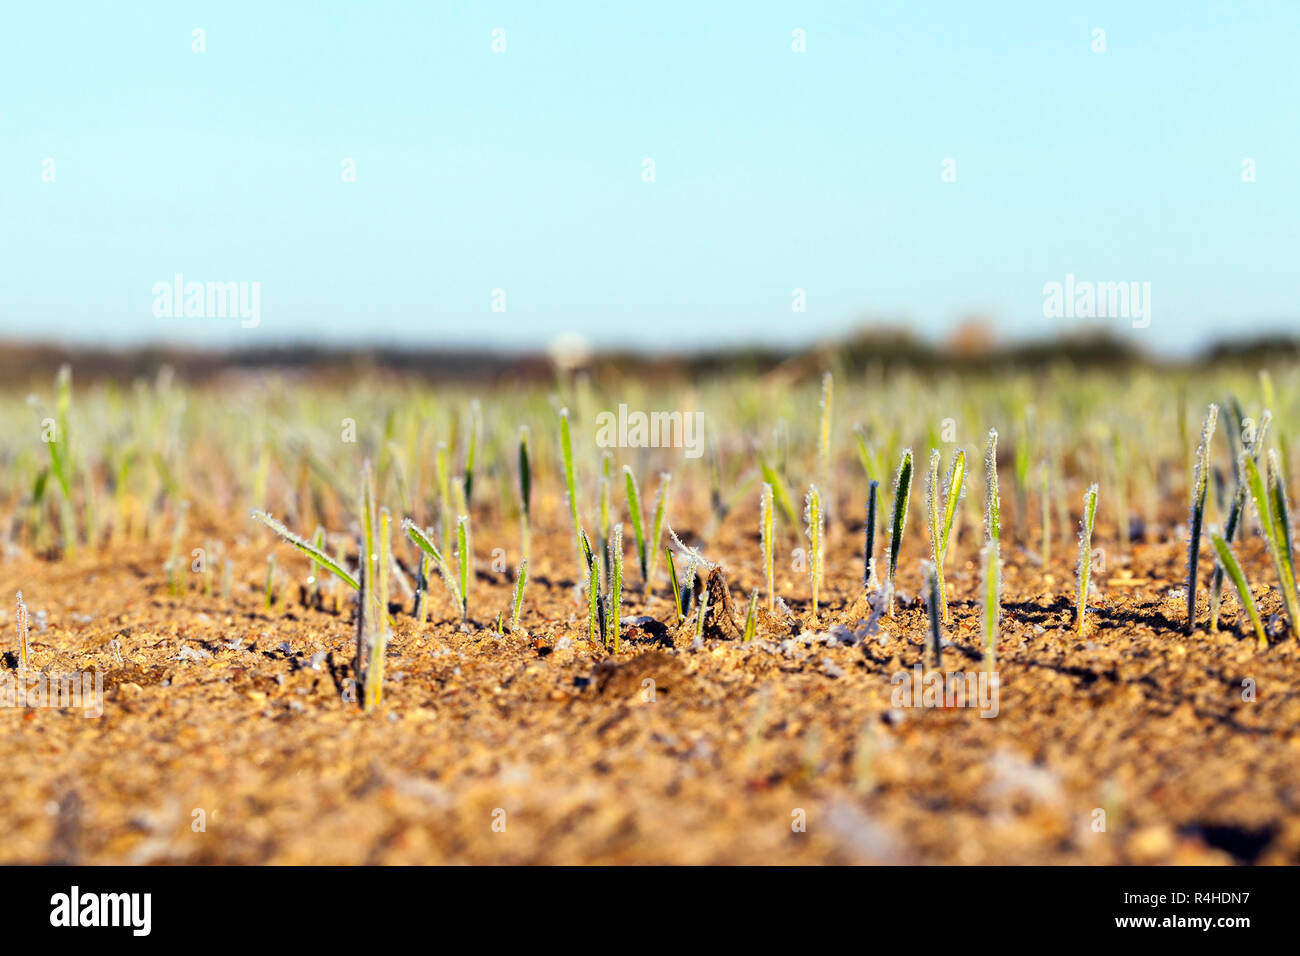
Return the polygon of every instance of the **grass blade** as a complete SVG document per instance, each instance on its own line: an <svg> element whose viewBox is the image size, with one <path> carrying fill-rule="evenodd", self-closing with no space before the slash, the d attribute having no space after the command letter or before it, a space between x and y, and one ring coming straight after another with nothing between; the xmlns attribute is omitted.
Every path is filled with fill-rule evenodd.
<svg viewBox="0 0 1300 956"><path fill-rule="evenodd" d="M307 541L292 532L279 521L263 511L253 510L251 516L268 527L287 542L305 554L318 565L325 568L354 589L359 590L360 586L358 579L341 565L341 563Z"/></svg>
<svg viewBox="0 0 1300 956"><path fill-rule="evenodd" d="M1256 634L1258 648L1262 650L1267 649L1268 643L1258 611L1244 575L1228 544L1223 537L1217 534L1211 534L1211 539L1218 555L1219 564L1225 571L1236 587L1241 605L1247 612Z"/></svg>
<svg viewBox="0 0 1300 956"><path fill-rule="evenodd" d="M512 630L518 630L527 579L528 563L526 558L520 562L517 570L512 612L511 625Z"/></svg>
<svg viewBox="0 0 1300 956"><path fill-rule="evenodd" d="M890 614L893 609L896 571L906 520L912 480L913 460L911 448L907 448L902 453L894 484L894 502L892 515L890 549L888 572L888 583L891 591L890 604Z"/></svg>
<svg viewBox="0 0 1300 956"><path fill-rule="evenodd" d="M1091 567L1091 543L1098 497L1098 485L1094 482L1084 495L1079 540L1077 627L1078 634L1083 637Z"/></svg>
<svg viewBox="0 0 1300 956"><path fill-rule="evenodd" d="M1190 533L1188 549L1187 610L1186 632L1190 634L1194 630L1200 544L1202 533L1206 498L1208 487L1210 444L1217 420L1218 406L1210 403L1204 422L1197 454L1193 484L1190 517Z"/></svg>

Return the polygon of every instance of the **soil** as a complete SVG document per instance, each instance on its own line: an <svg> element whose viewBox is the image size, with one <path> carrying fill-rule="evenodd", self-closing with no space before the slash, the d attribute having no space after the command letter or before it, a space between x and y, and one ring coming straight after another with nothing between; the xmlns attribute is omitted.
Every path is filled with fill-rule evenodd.
<svg viewBox="0 0 1300 956"><path fill-rule="evenodd" d="M1083 638L1074 630L1074 553L1064 538L1048 571L1007 541L995 718L973 707L896 706L894 677L927 660L925 610L916 599L924 535L915 510L899 573L900 601L874 634L862 635L873 601L862 592L859 536L850 528L833 528L819 616L813 621L807 579L778 560L777 591L791 610L759 614L757 639L741 641L749 592L763 591L754 516L729 517L707 551L724 564L729 599L712 579L704 637L696 640L693 612L680 627L665 585L647 606L631 559L625 586L625 622L619 655L588 642L586 605L574 599L574 548L561 520L536 528L521 631L496 635L496 614L509 611L512 576L481 565L471 599L471 623L463 626L437 583L428 625L398 607L381 707L365 714L348 697L355 630L349 601L340 613L303 605L304 559L249 526L200 529L233 542L234 588L228 600L197 588L170 596L162 569L168 546L129 544L60 562L22 555L0 563L0 594L22 589L33 618L29 667L47 672L100 671L104 714L91 719L72 709L0 708L1 800L7 811L3 863L1246 863L1300 864L1300 644L1280 634L1261 652L1229 594L1219 633L1207 633L1203 583L1199 629L1185 634L1184 555L1172 506L1165 541L1138 542L1099 572ZM941 666L978 674L983 668L976 541L955 544L946 572L951 612ZM274 550L287 583L269 612L263 604L266 555ZM1259 570L1257 597L1264 617L1281 614L1275 590ZM1269 568L1257 539L1238 549L1249 568ZM10 650L15 616L10 605L0 616Z"/></svg>

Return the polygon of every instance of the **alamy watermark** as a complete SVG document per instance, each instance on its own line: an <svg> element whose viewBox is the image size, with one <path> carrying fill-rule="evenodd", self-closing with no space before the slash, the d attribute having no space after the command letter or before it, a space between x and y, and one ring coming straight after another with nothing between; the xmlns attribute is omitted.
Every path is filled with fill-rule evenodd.
<svg viewBox="0 0 1300 956"><path fill-rule="evenodd" d="M69 709L79 709L85 718L97 718L103 715L103 675L101 671L84 671L62 674L31 671L10 672L0 670L0 708Z"/></svg>
<svg viewBox="0 0 1300 956"><path fill-rule="evenodd" d="M160 281L152 286L153 302L152 311L155 318L239 318L244 329L256 328L260 323L260 281L185 281L184 275L177 273L170 282Z"/></svg>
<svg viewBox="0 0 1300 956"><path fill-rule="evenodd" d="M1043 316L1050 319L1071 318L1122 318L1131 320L1133 328L1147 328L1151 322L1151 281L1078 281L1073 274L1067 274L1064 282L1050 281L1043 285Z"/></svg>
<svg viewBox="0 0 1300 956"><path fill-rule="evenodd" d="M667 411L629 411L628 405L624 403L618 406L617 412L603 411L596 416L596 444L603 448L679 447L684 449L686 458L698 458L702 456L704 443L704 413L700 411L693 412Z"/></svg>
<svg viewBox="0 0 1300 956"><path fill-rule="evenodd" d="M933 708L979 708L981 718L995 718L999 711L999 677L997 671L944 671L933 669L926 672L918 662L911 671L898 671L892 675L890 681L894 686L890 703L896 708L918 707Z"/></svg>

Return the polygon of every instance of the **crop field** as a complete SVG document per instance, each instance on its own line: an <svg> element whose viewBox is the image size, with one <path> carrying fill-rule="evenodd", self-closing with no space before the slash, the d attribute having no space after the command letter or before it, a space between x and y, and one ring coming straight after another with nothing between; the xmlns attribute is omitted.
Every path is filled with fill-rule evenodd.
<svg viewBox="0 0 1300 956"><path fill-rule="evenodd" d="M0 622L4 635L0 713L5 863L1300 863L1300 616L1290 504L1297 491L1300 369L1290 364L1087 369L1060 362L990 373L848 362L831 350L811 362L637 375L614 365L436 382L375 370L340 376L262 368L197 379L163 370L128 381L72 369L0 392Z"/></svg>

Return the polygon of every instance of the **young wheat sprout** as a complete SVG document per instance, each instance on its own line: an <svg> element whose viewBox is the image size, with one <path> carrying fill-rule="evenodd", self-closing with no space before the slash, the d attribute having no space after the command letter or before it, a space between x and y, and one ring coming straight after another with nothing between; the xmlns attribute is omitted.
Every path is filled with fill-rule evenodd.
<svg viewBox="0 0 1300 956"><path fill-rule="evenodd" d="M1286 516L1285 490L1281 488L1276 453L1271 450L1268 462L1268 484L1267 489L1254 460L1244 453L1241 457L1241 464L1258 515L1260 527L1274 565L1289 626L1294 636L1300 639L1300 609L1298 605L1291 554L1290 531Z"/></svg>
<svg viewBox="0 0 1300 956"><path fill-rule="evenodd" d="M1079 636L1083 636L1085 629L1085 618L1090 577L1091 555L1091 543L1098 496L1098 485L1094 482L1084 495L1079 538L1078 583L1077 628Z"/></svg>
<svg viewBox="0 0 1300 956"><path fill-rule="evenodd" d="M775 609L773 541L773 488L771 484L764 482L760 503L760 536L765 584L766 583L768 610L771 614Z"/></svg>
<svg viewBox="0 0 1300 956"><path fill-rule="evenodd" d="M596 558L585 530L580 529L580 547L587 570L586 576L588 596L589 628L589 639L593 645L604 641L604 618L600 610L599 575Z"/></svg>
<svg viewBox="0 0 1300 956"><path fill-rule="evenodd" d="M587 570L583 560L582 538L583 534L579 517L578 502L570 432L569 415L568 408L560 410L559 422L561 450L566 490L573 526L579 569L579 582L585 579Z"/></svg>
<svg viewBox="0 0 1300 956"><path fill-rule="evenodd" d="M986 540L1000 541L1000 506L997 467L997 446L998 434L996 429L990 429L985 461L986 469L985 491L986 495L985 514L985 530Z"/></svg>
<svg viewBox="0 0 1300 956"><path fill-rule="evenodd" d="M325 568L352 588L359 590L360 586L358 579L343 565L341 549L337 558L332 558L321 549L292 532L282 523L265 512L256 510L250 513L254 519L265 525L287 542L312 559L313 563Z"/></svg>
<svg viewBox="0 0 1300 956"><path fill-rule="evenodd" d="M985 641L985 658L987 672L992 673L996 658L996 647L999 630L1000 604L1000 542L993 540L985 542L981 552L982 562L982 581L984 612L983 617L983 626Z"/></svg>
<svg viewBox="0 0 1300 956"><path fill-rule="evenodd" d="M1244 575L1226 540L1218 534L1211 534L1211 539L1217 553L1220 566L1224 569L1235 585L1241 605L1246 611L1256 633L1258 650L1267 650L1268 642L1258 611Z"/></svg>
<svg viewBox="0 0 1300 956"><path fill-rule="evenodd" d="M940 453L937 449L932 449L927 486L927 500L933 563L936 571L941 615L945 624L950 621L944 576L944 567L951 533L958 505L964 489L965 455L961 450L955 456L948 475L946 493L942 495L939 483ZM941 495L945 500L941 514L940 507Z"/></svg>
<svg viewBox="0 0 1300 956"><path fill-rule="evenodd" d="M451 596L458 612L462 611L463 603L459 584L443 554L427 534L416 525L411 519L407 518L402 522L402 529L410 539L425 556L424 560L431 560L439 572Z"/></svg>
<svg viewBox="0 0 1300 956"><path fill-rule="evenodd" d="M636 481L630 466L624 466L625 490L629 516L633 526L636 547L642 579L643 590L648 591L648 562L647 545L639 494Z"/></svg>
<svg viewBox="0 0 1300 956"><path fill-rule="evenodd" d="M942 564L942 530L940 514L940 505L939 472L941 461L941 455L937 448L932 448L927 479L927 508L932 554L931 563L936 580L935 590L942 614L946 617L946 599L941 589L943 585Z"/></svg>
<svg viewBox="0 0 1300 956"><path fill-rule="evenodd" d="M758 594L757 589L751 590L746 612L744 629L742 641L747 643L753 640L756 630L756 619L758 603Z"/></svg>
<svg viewBox="0 0 1300 956"><path fill-rule="evenodd" d="M942 629L940 617L940 581L936 566L933 562L923 561L923 575L926 585L926 603L929 625L928 641L932 666L936 669L942 669Z"/></svg>
<svg viewBox="0 0 1300 956"><path fill-rule="evenodd" d="M473 565L473 556L470 541L470 520L468 515L461 515L458 520L457 533L457 556L460 578L461 615L463 621L468 621L468 606L470 585L474 574Z"/></svg>
<svg viewBox="0 0 1300 956"><path fill-rule="evenodd" d="M1223 533L1225 544L1231 545L1239 528L1243 522L1248 492L1248 487L1241 460L1243 453L1258 462L1259 453L1271 419L1271 413L1265 409L1258 423L1251 429L1249 434L1242 433L1242 449L1233 459L1235 489ZM1211 582L1210 603L1210 631L1216 632L1225 570L1221 562L1217 561Z"/></svg>
<svg viewBox="0 0 1300 956"><path fill-rule="evenodd" d="M372 619L373 634L369 642L369 656L364 687L365 697L365 709L372 710L378 707L381 702L386 648L390 635L388 624L389 584L390 580L389 557L391 538L391 517L387 508L381 508L379 512L379 530L376 543L378 550L372 561L375 573L377 606L380 613Z"/></svg>
<svg viewBox="0 0 1300 956"><path fill-rule="evenodd" d="M526 558L521 560L517 570L511 621L511 630L518 630L527 579L528 563Z"/></svg>
<svg viewBox="0 0 1300 956"><path fill-rule="evenodd" d="M647 547L649 555L646 589L648 595L652 592L655 575L657 556L664 526L665 527L667 502L671 479L671 475L667 472L660 474L660 483L656 493L654 508L654 515L650 538Z"/></svg>
<svg viewBox="0 0 1300 956"><path fill-rule="evenodd" d="M665 551L671 588L673 592L676 615L675 624L680 625L684 617L680 587L671 548L665 547Z"/></svg>
<svg viewBox="0 0 1300 956"><path fill-rule="evenodd" d="M1210 403L1202 429L1201 440L1197 453L1190 510L1190 533L1188 549L1187 608L1186 632L1190 634L1194 629L1200 545L1209 475L1210 444L1217 420L1218 406Z"/></svg>
<svg viewBox="0 0 1300 956"><path fill-rule="evenodd" d="M874 545L878 491L879 481L871 480L869 484L868 497L866 508L866 523L865 527L863 583L866 590L871 591L878 587L876 568L874 560Z"/></svg>
<svg viewBox="0 0 1300 956"><path fill-rule="evenodd" d="M16 653L19 672L25 672L28 665L28 649L30 625L28 610L24 602L22 591L18 590L16 594L15 619L17 632L16 645Z"/></svg>
<svg viewBox="0 0 1300 956"><path fill-rule="evenodd" d="M611 576L609 591L609 608L607 614L609 621L609 629L612 634L613 652L616 656L620 652L622 583L623 575L623 527L621 522L613 526L610 539L610 554Z"/></svg>
<svg viewBox="0 0 1300 956"><path fill-rule="evenodd" d="M522 426L520 430L518 455L521 535L521 559L526 562L529 556L530 542L531 471L528 447L529 430L527 426Z"/></svg>
<svg viewBox="0 0 1300 956"><path fill-rule="evenodd" d="M806 497L805 504L805 516L809 546L809 561L810 583L812 595L812 613L815 618L818 612L822 572L824 540L824 519L820 494L816 485L812 485Z"/></svg>
<svg viewBox="0 0 1300 956"><path fill-rule="evenodd" d="M891 615L894 607L894 589L897 566L906 520L912 480L913 460L911 448L907 448L902 453L894 484L894 501L891 524L891 534L888 573L888 582L891 592L889 607Z"/></svg>

